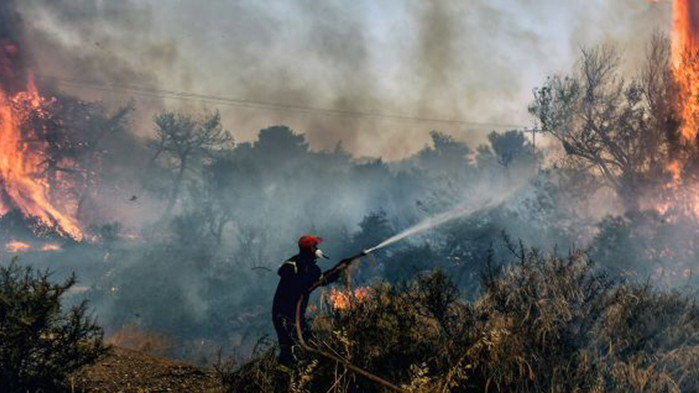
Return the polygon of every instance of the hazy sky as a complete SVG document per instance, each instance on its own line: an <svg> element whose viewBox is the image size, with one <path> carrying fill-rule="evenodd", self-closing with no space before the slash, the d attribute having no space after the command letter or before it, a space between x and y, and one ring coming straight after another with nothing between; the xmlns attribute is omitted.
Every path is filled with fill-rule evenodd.
<svg viewBox="0 0 699 393"><path fill-rule="evenodd" d="M162 106L187 110L218 109L238 140L250 140L260 128L283 122L306 134L314 148L333 148L340 139L352 153L397 159L418 149L428 141L428 130L440 129L476 146L494 126L406 121L237 106L145 97L128 92L105 92L103 84L130 85L305 107L329 108L340 111L363 112L527 126L535 124L526 111L532 89L553 73L568 72L580 47L613 39L638 60L649 34L655 29L666 30L670 22L670 2L653 3L642 0L485 0L385 1L293 0L250 1L228 0L22 0L18 6L25 22L30 26L28 37L38 73L98 84L103 87L61 87L88 98L103 98L110 102L125 102L132 96L141 109L136 125L144 136L151 130L150 116Z"/></svg>

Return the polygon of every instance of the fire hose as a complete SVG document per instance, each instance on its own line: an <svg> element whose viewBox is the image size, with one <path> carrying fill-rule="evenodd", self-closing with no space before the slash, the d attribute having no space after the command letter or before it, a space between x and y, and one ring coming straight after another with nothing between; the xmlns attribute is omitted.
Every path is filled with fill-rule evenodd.
<svg viewBox="0 0 699 393"><path fill-rule="evenodd" d="M356 373L361 375L370 380L400 393L408 393L408 391L372 373L352 364L347 360L340 357L317 348L310 347L306 342L303 336L303 332L301 326L301 307L305 297L318 287L322 285L322 279L313 284L307 292L300 297L296 305L295 322L295 327L299 345L306 351L325 357L343 365L348 369ZM353 261L368 254L367 250L354 257L347 259L349 263L343 266L337 268L343 269Z"/></svg>

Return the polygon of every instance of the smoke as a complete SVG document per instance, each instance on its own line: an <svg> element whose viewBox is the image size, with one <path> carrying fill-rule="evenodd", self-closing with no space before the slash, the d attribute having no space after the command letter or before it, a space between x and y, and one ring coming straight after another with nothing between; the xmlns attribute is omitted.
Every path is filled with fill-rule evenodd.
<svg viewBox="0 0 699 393"><path fill-rule="evenodd" d="M42 90L55 93L68 93L88 101L101 101L114 108L124 105L135 99L135 103L138 107L135 123L144 135L146 129L151 130L152 115L163 108L163 100L156 96L130 96L114 92L114 86L135 86L156 87L162 84L157 75L174 66L178 57L177 44L173 41L149 39L152 23L151 9L132 1L106 2L90 0L30 0L16 3L15 9L22 15L23 37L22 49L28 52L31 60L27 67L32 69Z"/></svg>
<svg viewBox="0 0 699 393"><path fill-rule="evenodd" d="M4 88L11 93L23 87L24 77L24 54L19 47L19 38L21 37L22 27L20 15L14 9L12 2L2 2L0 5L0 82Z"/></svg>
<svg viewBox="0 0 699 393"><path fill-rule="evenodd" d="M251 101L329 109L343 112L392 114L429 119L464 119L472 122L533 125L525 110L533 87L551 73L568 70L580 45L592 45L607 39L618 39L628 51L640 54L652 29L669 25L669 4L628 0L610 3L599 0L562 2L550 0L519 2L513 0L465 2L446 0L391 3L328 1L320 3L302 0L265 2L243 1L175 1L133 0L114 2L91 0L29 0L21 2L4 2L2 12L3 30L23 31L25 50L31 51L31 65L39 74L61 77L57 87L89 99L102 99L115 105L135 98L139 113L135 127L141 136L150 135L152 113L163 108L188 110L219 109L238 140L251 140L261 128L274 124L287 124L306 134L313 148L332 148L340 141L353 154L397 159L409 155L428 142L428 130L439 129L473 145L484 140L487 133L507 126L387 119L379 116L341 115L274 107L217 105L149 96L131 91L116 91L112 86L138 86L238 98Z"/></svg>
<svg viewBox="0 0 699 393"><path fill-rule="evenodd" d="M533 156L507 167L498 163L497 152L486 146L466 158L491 130L533 123L527 112L532 90L550 74L568 72L581 46L617 39L632 56L640 55L653 28L669 25L669 4L627 0L456 1L448 0L392 2L346 1L158 0L28 0L0 2L0 33L20 48L12 60L36 71L42 89L102 101L114 108L133 100L137 111L132 127L137 137L152 137L154 112L218 110L238 142L255 141L259 130L274 124L287 124L310 142L311 152L286 128L267 130L268 139L239 145L212 168L220 178L208 179L199 171L190 171L175 215L161 217L170 179L165 171L143 174L150 154L142 140L105 139L110 161L96 197L102 221L121 221L92 232L101 239L94 244L81 244L46 255L26 255L65 272L76 270L89 285L101 317L110 329L136 323L198 343L203 336L230 343L229 333L250 335L269 330L268 305L277 277L258 266L272 270L294 250L293 240L307 231L324 235L330 256L342 257L378 243L403 228L418 224L409 233L439 224L455 224L422 233L435 256L420 263L446 262L465 281L471 282L488 247L500 239L502 229L533 246L550 247L575 243L592 225L561 206L576 205L556 179L542 171L539 182L517 192L520 199L484 213L479 198L509 198L512 185L536 172ZM248 100L237 105L177 99L153 90L183 91ZM428 140L431 129L440 129L457 140ZM437 122L434 118L501 124L484 125ZM340 140L349 152L323 153L317 149L333 149ZM384 162L354 159L368 156L382 156ZM391 119L375 114L397 114L412 119ZM518 152L530 154L532 146L525 143ZM400 245L412 253L414 244L406 241ZM590 209L601 215L600 203L593 203ZM304 110L299 107L328 109L334 111ZM400 247L380 251L389 255Z"/></svg>
<svg viewBox="0 0 699 393"><path fill-rule="evenodd" d="M489 198L478 202L474 201L470 201L450 210L428 218L413 226L383 241L377 245L366 250L365 253L369 254L407 238L421 233L460 218L464 218L483 211L490 208L493 208L501 204L517 190L513 187L512 189L500 194L494 199Z"/></svg>

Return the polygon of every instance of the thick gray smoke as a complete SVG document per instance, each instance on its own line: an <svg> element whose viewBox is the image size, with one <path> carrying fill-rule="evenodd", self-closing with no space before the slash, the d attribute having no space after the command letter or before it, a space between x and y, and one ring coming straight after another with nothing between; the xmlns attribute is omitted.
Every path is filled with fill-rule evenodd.
<svg viewBox="0 0 699 393"><path fill-rule="evenodd" d="M23 30L20 15L15 11L13 2L2 2L0 5L0 82L5 90L14 91L19 88L23 87L25 54L20 48L20 42Z"/></svg>
<svg viewBox="0 0 699 393"><path fill-rule="evenodd" d="M306 133L313 148L333 148L340 139L352 153L396 159L416 151L428 141L426 130L439 129L471 143L483 141L487 132L509 125L533 125L525 110L533 87L551 73L568 69L580 45L592 45L606 39L618 39L630 52L641 53L648 33L669 23L669 4L629 0L610 2L601 0L465 2L449 0L380 3L365 1L294 2L134 0L114 2L91 0L28 0L15 3L24 24L33 67L41 74L57 76L79 82L60 86L85 98L103 98L112 103L123 103L133 96L140 106L137 127L142 136L153 130L149 120L157 108L220 109L228 126L240 140L251 140L259 129L275 124L287 124ZM117 92L103 85L132 85L288 105L304 106L365 113L376 112L424 118L463 119L474 122L499 123L504 126L439 123L432 121L399 121L370 116L342 116L316 112L304 113L280 108L216 105L146 96L128 91Z"/></svg>
<svg viewBox="0 0 699 393"><path fill-rule="evenodd" d="M12 71L35 70L41 90L58 95L68 115L88 133L101 130L109 118L99 107L90 114L103 120L91 123L74 97L102 101L113 110L133 100L135 111L121 133L105 136L98 148L101 173L90 185L89 241L42 250L48 241L0 216L0 245L19 239L32 247L20 255L23 261L67 273L76 270L108 333L127 328L168 334L177 346L172 352L192 359L205 343L228 348L249 345L270 329L269 305L277 278L274 269L295 251L295 239L308 231L327 238L323 246L334 259L352 255L413 227L411 238L376 252L378 263L353 277L362 285L381 278L400 280L426 269L444 268L471 294L486 255L510 255L502 231L529 245L553 250L635 235L622 217L600 218L610 212L589 184L597 179L542 164L542 154L521 131L487 133L534 122L526 112L532 90L551 74L569 71L582 46L616 39L633 61L640 56L651 32L669 23L669 4L630 0L424 1L386 2L358 1L150 0L6 0L0 3L0 38L17 46L0 47L0 66L13 65ZM172 151L156 156L153 114L166 110L194 114L193 122L218 109L225 127L232 131L236 144L202 149L184 159ZM639 247L602 243L599 260L613 265L625 255L629 265L646 263L628 251ZM215 102L214 95L249 100L233 106ZM208 95L179 100L163 90ZM436 118L488 123L484 125L428 120ZM497 208L482 210L484 199L497 201ZM376 114L399 114L413 119L390 119ZM13 253L0 251L3 261Z"/></svg>

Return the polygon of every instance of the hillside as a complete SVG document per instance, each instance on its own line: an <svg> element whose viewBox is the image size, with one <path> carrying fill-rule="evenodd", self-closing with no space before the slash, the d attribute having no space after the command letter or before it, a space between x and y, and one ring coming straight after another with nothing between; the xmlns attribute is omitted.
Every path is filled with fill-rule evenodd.
<svg viewBox="0 0 699 393"><path fill-rule="evenodd" d="M157 357L133 350L115 346L110 353L96 363L81 370L71 378L72 387L75 392L106 393L146 393L169 392L204 393L217 393L221 391L218 377L213 369L193 366L184 363Z"/></svg>

